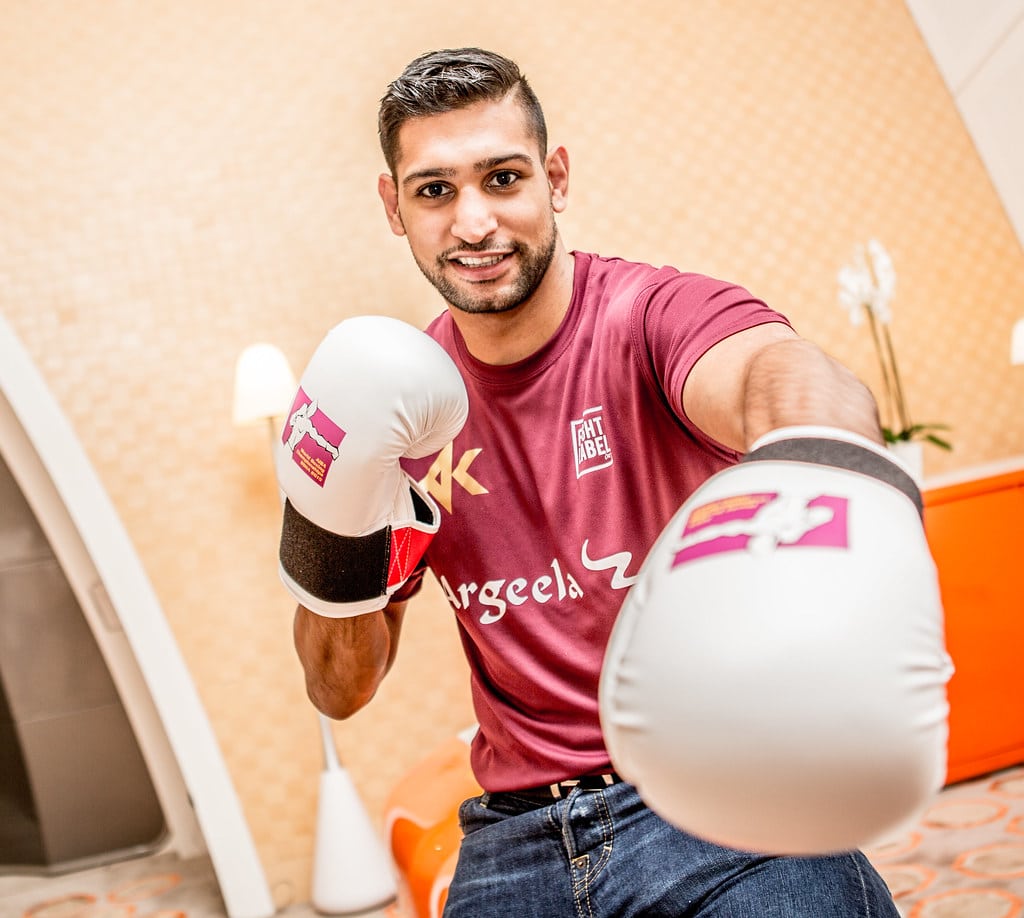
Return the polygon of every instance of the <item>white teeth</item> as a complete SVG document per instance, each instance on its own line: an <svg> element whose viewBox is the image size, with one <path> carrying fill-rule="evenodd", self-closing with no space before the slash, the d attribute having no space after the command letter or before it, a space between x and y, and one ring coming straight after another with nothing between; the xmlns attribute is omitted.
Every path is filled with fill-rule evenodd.
<svg viewBox="0 0 1024 918"><path fill-rule="evenodd" d="M478 267L494 265L501 261L504 256L500 255L485 257L473 257L465 256L455 259L462 265L470 267Z"/></svg>

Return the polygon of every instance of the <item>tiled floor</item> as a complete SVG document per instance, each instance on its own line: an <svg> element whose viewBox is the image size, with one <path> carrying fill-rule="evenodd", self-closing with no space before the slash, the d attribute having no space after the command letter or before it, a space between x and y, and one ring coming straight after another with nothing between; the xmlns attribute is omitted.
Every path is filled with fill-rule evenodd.
<svg viewBox="0 0 1024 918"><path fill-rule="evenodd" d="M908 918L1020 918L1024 913L1024 767L1017 767L947 787L914 827L888 844L866 852L889 885L901 913Z"/></svg>
<svg viewBox="0 0 1024 918"><path fill-rule="evenodd" d="M866 851L894 893L898 908L905 918L1024 918L1024 766L948 787L912 829L883 846ZM161 854L56 877L0 876L0 917L14 918L224 918L225 912L211 864L204 858L182 861L172 854ZM363 918L416 918L402 896L399 902L381 911L365 914ZM293 906L280 913L283 918L311 918L316 914L310 906Z"/></svg>
<svg viewBox="0 0 1024 918"><path fill-rule="evenodd" d="M172 853L124 861L60 876L0 876L0 918L225 918L226 912L211 863L206 857L182 860ZM294 905L278 913L281 918L312 918L318 914L310 905ZM359 918L405 918L406 913L397 903L383 910L362 913Z"/></svg>
<svg viewBox="0 0 1024 918"><path fill-rule="evenodd" d="M6 918L119 918L130 916L159 918L223 918L225 911L211 863L204 857L183 861L173 854L160 855L125 861L59 876L7 876L0 878L0 914Z"/></svg>

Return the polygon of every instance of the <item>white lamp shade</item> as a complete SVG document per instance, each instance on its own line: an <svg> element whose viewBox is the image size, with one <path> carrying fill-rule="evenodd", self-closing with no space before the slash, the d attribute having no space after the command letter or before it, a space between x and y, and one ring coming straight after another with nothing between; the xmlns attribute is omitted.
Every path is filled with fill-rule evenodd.
<svg viewBox="0 0 1024 918"><path fill-rule="evenodd" d="M1017 365L1024 364L1024 318L1017 320L1013 328L1011 344L1011 365Z"/></svg>
<svg viewBox="0 0 1024 918"><path fill-rule="evenodd" d="M297 390L297 383L285 356L277 347L265 343L257 343L246 348L240 355L236 364L234 395L233 418L235 424L247 424L264 421L269 418L285 416L290 408Z"/></svg>

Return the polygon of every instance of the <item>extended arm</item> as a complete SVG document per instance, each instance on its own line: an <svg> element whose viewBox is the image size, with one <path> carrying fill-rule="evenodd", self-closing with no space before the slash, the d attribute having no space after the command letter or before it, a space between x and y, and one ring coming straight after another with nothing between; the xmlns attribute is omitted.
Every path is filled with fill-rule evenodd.
<svg viewBox="0 0 1024 918"><path fill-rule="evenodd" d="M703 355L689 375L683 393L684 411L699 428L725 445L744 453L755 440L774 429L799 425L822 425L845 429L882 444L876 402L868 389L845 367L783 324L770 323L740 332L716 344Z"/></svg>
<svg viewBox="0 0 1024 918"><path fill-rule="evenodd" d="M738 333L712 347L691 370L682 396L689 419L715 440L745 454L741 462L714 474L692 493L666 527L646 558L613 628L602 673L600 701L603 730L613 765L663 818L692 833L734 848L783 854L825 854L873 844L905 825L933 799L945 776L948 702L944 691L952 669L944 647L941 598L922 523L920 489L882 444L874 399L854 374L778 322Z"/></svg>

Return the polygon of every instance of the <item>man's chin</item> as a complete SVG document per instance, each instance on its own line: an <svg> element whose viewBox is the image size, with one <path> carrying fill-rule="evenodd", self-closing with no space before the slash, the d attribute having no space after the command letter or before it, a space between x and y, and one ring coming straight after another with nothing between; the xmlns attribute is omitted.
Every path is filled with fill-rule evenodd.
<svg viewBox="0 0 1024 918"><path fill-rule="evenodd" d="M463 297L444 297L449 305L463 313L476 315L497 314L502 314L514 311L523 305L523 300L518 298L498 299L470 299Z"/></svg>
<svg viewBox="0 0 1024 918"><path fill-rule="evenodd" d="M446 283L435 285L447 303L457 310L469 314L496 314L509 312L521 306L524 300L519 290L514 288L504 290L496 289L501 285L496 281L481 281L472 283L471 288L466 290L466 285Z"/></svg>

